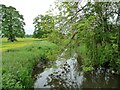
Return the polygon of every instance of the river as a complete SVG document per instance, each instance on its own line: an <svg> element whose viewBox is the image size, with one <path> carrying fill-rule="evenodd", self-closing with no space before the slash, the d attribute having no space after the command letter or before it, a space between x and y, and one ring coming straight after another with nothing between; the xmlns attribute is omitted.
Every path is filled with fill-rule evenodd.
<svg viewBox="0 0 120 90"><path fill-rule="evenodd" d="M41 71L36 75L35 75L37 79L36 79L34 84L34 88L61 88L65 89L76 88L120 88L120 76L115 74L110 73L110 71L109 69L105 70L105 68L100 67L95 70L87 72L84 72L81 67L82 65L79 64L77 58L76 60L77 54L75 54L70 57L70 58L66 60L66 59L62 57L58 57L58 59L54 62L53 62L51 66L46 66L43 71Z"/></svg>

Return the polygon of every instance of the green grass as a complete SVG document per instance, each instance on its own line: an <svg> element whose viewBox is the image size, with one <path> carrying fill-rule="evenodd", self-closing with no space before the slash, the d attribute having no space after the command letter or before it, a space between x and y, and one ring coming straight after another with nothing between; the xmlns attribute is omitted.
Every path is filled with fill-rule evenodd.
<svg viewBox="0 0 120 90"><path fill-rule="evenodd" d="M33 81L31 76L32 76L32 69L33 69L33 67L38 62L43 60L54 60L57 55L58 52L58 46L52 43L48 42L48 41L34 40L34 39L31 39L30 41L28 41L28 39L24 39L22 43L24 46L22 46L20 45L20 41L18 42L13 43L13 44L18 44L16 45L17 47L11 48L11 47L7 47L6 49L4 49L4 51L2 51L2 83L3 83L3 88L31 88L33 86ZM9 45L12 45L12 43L9 42L6 43L5 41L3 45L6 45L7 46L8 45L9 46ZM25 43L29 42L28 44ZM24 43L27 45L24 45ZM17 45L20 45L19 47ZM29 43L31 43L30 45Z"/></svg>
<svg viewBox="0 0 120 90"><path fill-rule="evenodd" d="M81 59L80 57L80 62L82 59L82 65L83 63L82 67L83 71L90 71L94 69L91 65L91 61L92 62L89 58L87 54L87 48L85 44L83 43L81 43L77 50L77 54L80 55Z"/></svg>
<svg viewBox="0 0 120 90"><path fill-rule="evenodd" d="M13 42L10 42L6 39L8 38L2 38L2 43L0 43L0 51L4 51L8 49L12 49L16 48L21 47L32 44L34 42L32 41L38 40L40 39L30 38L17 38L18 41L16 42L17 41Z"/></svg>
<svg viewBox="0 0 120 90"><path fill-rule="evenodd" d="M86 53L87 51L86 45L82 43L81 43L77 50L77 53L85 60L83 61L87 63L86 61L88 58ZM84 63L84 64L85 64L86 63Z"/></svg>

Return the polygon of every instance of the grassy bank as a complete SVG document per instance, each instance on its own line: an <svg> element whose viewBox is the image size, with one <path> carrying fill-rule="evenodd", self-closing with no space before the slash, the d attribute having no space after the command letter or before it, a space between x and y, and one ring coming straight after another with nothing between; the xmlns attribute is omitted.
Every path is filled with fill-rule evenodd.
<svg viewBox="0 0 120 90"><path fill-rule="evenodd" d="M120 74L120 56L116 55L118 54L112 51L114 51L116 50L107 44L106 43L105 47L99 46L99 48L95 50L92 50L95 52L91 54L92 49L88 48L86 44L85 43L81 43L80 48L79 46L77 50L78 56L79 54L81 58L79 59L82 60L82 65L83 63L82 67L84 71L90 71L94 69L96 69L100 67L107 69L109 69L111 73L113 72L115 74Z"/></svg>
<svg viewBox="0 0 120 90"><path fill-rule="evenodd" d="M17 44L15 48L11 47L3 50L2 53L2 82L3 86L1 87L6 88L31 88L33 85L33 81L31 76L32 74L32 70L34 65L38 62L44 60L54 60L56 55L57 55L58 47L54 44L47 41L35 40L33 40L33 39L29 41L25 39L25 40L22 41L22 42L24 46L21 47L21 46L18 48ZM11 44L13 43L8 43L2 42L6 44L3 44L3 46L6 45L6 46L13 45ZM14 43L13 44L16 44L21 43L19 42L16 42Z"/></svg>

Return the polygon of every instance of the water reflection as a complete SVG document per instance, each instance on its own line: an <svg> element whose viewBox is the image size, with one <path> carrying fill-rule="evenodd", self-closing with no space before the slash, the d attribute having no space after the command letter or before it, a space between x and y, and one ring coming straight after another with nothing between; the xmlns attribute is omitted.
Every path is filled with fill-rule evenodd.
<svg viewBox="0 0 120 90"><path fill-rule="evenodd" d="M114 75L110 74L109 70L104 71L106 70L105 69L100 67L99 69L98 67L98 69L91 72L83 72L80 67L80 66L77 61L76 59L76 55L73 56L73 57L67 60L63 59L65 58L60 58L57 60L56 61L54 65L53 64L51 68L47 68L43 71L45 72L40 73L37 77L37 79L35 83L34 88L61 88L65 89L74 88L119 88L120 82L119 83L120 77L119 75Z"/></svg>
<svg viewBox="0 0 120 90"><path fill-rule="evenodd" d="M119 79L120 81L120 76L118 75L113 75L109 72L105 72L105 71L101 69L102 70L98 70L97 72L97 70L90 72L88 72L84 73L84 80L81 86L81 87L85 88L83 87L88 88L119 88L120 86L119 87L120 84Z"/></svg>

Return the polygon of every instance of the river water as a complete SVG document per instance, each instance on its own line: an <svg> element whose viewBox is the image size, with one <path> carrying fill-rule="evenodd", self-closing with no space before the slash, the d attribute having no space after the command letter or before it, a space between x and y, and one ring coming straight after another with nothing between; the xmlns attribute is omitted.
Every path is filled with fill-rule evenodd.
<svg viewBox="0 0 120 90"><path fill-rule="evenodd" d="M81 68L81 66L78 62L76 58L78 56L75 54L71 56L72 57L66 60L65 58L59 57L58 58L54 63L52 63L51 67L48 67L46 66L45 70L36 75L36 79L37 78L34 84L34 88L62 88L66 89L73 88L120 88L120 76L115 74L111 74L110 71L111 70L105 70L105 69L100 67L100 68L97 69L90 72L83 72Z"/></svg>

